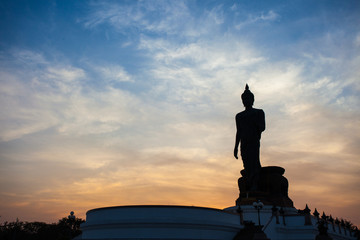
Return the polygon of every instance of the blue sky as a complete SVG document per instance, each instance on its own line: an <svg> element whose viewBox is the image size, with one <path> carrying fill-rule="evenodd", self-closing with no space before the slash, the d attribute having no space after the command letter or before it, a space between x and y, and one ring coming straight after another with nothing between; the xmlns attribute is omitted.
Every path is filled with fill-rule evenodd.
<svg viewBox="0 0 360 240"><path fill-rule="evenodd" d="M359 81L360 52L359 1L9 1L1 1L0 6L0 172L0 220L34 220L55 221L72 210L81 218L91 208L115 205L140 204L180 204L223 208L233 205L238 193L237 182L243 164L232 157L235 133L234 115L244 109L239 98L247 82L255 96L255 107L265 109L267 128L262 137L261 164L284 166L290 185L289 193L297 208L303 208L307 202L311 208L348 219L356 224L360 222L358 207L360 166Z"/></svg>

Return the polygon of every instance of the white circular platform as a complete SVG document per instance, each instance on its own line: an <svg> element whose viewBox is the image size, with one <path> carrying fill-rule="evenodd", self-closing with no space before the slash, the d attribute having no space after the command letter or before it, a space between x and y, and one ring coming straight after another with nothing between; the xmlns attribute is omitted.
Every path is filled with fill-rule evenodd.
<svg viewBox="0 0 360 240"><path fill-rule="evenodd" d="M200 207L180 206L173 206L142 205L138 206L122 206L101 208L89 210L86 215L86 222L81 225L82 233L82 239L96 240L105 239L189 239L193 240L202 239L232 239L241 228L239 216L228 212L217 209Z"/></svg>

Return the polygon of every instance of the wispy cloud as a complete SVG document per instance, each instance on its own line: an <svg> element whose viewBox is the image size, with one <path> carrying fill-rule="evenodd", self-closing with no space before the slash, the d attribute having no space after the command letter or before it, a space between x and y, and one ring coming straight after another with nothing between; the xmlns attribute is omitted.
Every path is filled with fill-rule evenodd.
<svg viewBox="0 0 360 240"><path fill-rule="evenodd" d="M139 32L145 34L164 34L170 36L175 36L180 39L173 38L174 42L183 39L197 37L205 35L212 36L214 31L218 31L220 26L225 22L225 15L222 5L216 5L209 9L202 12L200 17L194 15L194 14L185 1L141 1L134 4L128 5L112 3L94 3L94 10L89 17L78 21L83 23L85 27L92 29L102 24L112 27L123 34L128 31L133 32ZM262 15L260 18L267 20L272 17L273 11L269 15Z"/></svg>
<svg viewBox="0 0 360 240"><path fill-rule="evenodd" d="M1 139L8 141L14 139L52 127L57 128L62 134L83 134L109 132L118 129L121 125L131 121L134 112L131 107L138 101L131 94L122 90L113 88L107 80L120 81L131 81L131 78L122 67L99 67L98 70L105 79L103 79L103 87L104 91L98 91L87 86L87 77L84 69L78 68L71 66L63 66L47 61L38 53L31 53L26 50L26 56L37 56L29 61L23 62L24 53L19 55L22 57L14 59L15 62L21 62L25 65L25 71L16 73L5 69L1 72L2 86L2 102L4 105L2 118L3 124L7 127L2 128ZM45 65L39 68L34 67L26 69L28 64L34 65L39 64ZM41 62L34 62L37 58ZM115 107L118 111L113 111Z"/></svg>
<svg viewBox="0 0 360 240"><path fill-rule="evenodd" d="M101 78L108 81L119 82L132 82L134 81L132 76L129 75L122 66L119 66L114 65L110 66L99 66L95 67L96 71L98 71L100 74L100 78Z"/></svg>
<svg viewBox="0 0 360 240"><path fill-rule="evenodd" d="M266 13L262 12L258 14L249 14L246 19L242 21L236 25L235 26L236 29L240 29L248 25L259 23L271 22L276 20L280 18L280 15L274 11L272 10L270 10ZM231 9L235 9L234 7Z"/></svg>
<svg viewBox="0 0 360 240"><path fill-rule="evenodd" d="M160 1L152 1L150 2L147 1L143 2L138 2L135 4L128 5L112 3L94 3L94 10L90 17L80 21L83 22L85 27L92 28L96 27L101 24L109 24L119 30L124 31L128 28L143 31L171 34L183 26L183 23L188 21L192 18L186 6L183 1L168 2Z"/></svg>

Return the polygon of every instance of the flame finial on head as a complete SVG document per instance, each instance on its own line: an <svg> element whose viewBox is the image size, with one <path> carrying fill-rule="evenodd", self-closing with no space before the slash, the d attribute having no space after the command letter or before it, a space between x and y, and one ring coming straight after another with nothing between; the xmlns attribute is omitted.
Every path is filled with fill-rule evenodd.
<svg viewBox="0 0 360 240"><path fill-rule="evenodd" d="M242 95L242 98L247 97L249 97L253 99L254 97L253 93L249 90L249 88L248 84L246 84L245 89Z"/></svg>

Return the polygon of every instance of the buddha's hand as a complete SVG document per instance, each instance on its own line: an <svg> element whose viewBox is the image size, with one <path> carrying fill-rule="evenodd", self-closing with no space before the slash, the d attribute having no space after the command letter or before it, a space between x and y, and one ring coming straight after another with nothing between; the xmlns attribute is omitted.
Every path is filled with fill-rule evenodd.
<svg viewBox="0 0 360 240"><path fill-rule="evenodd" d="M237 160L238 158L238 149L236 148L234 148L234 156Z"/></svg>

